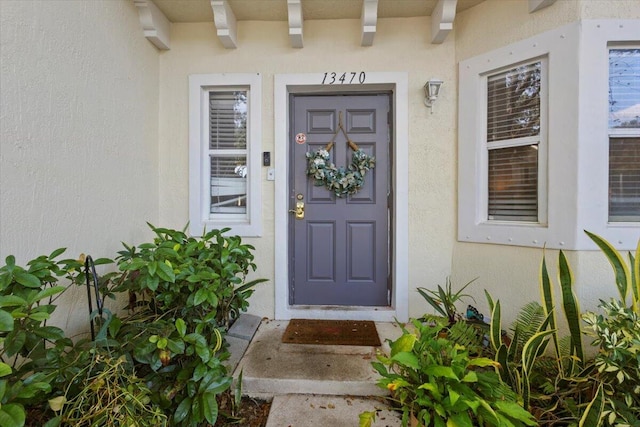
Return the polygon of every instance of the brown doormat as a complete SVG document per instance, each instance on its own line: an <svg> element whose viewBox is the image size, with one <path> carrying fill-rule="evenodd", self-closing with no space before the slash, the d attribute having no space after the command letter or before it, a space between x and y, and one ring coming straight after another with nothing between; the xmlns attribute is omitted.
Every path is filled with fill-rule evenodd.
<svg viewBox="0 0 640 427"><path fill-rule="evenodd" d="M374 322L370 321L326 320L291 319L286 329L282 339L282 343L302 344L341 345L372 346L380 346L381 344Z"/></svg>

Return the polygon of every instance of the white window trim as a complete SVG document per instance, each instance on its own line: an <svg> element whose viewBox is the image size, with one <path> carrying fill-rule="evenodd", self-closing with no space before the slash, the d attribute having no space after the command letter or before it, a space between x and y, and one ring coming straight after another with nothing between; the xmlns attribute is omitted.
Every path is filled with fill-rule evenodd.
<svg viewBox="0 0 640 427"><path fill-rule="evenodd" d="M611 144L611 139L621 138L632 138L636 139L640 138L640 128L614 128L608 127L608 137L609 149ZM636 43L613 43L608 46L608 55L610 58L611 50L622 49L640 49L640 41L636 41ZM611 221L610 225L627 226L640 225L640 221L634 220L628 221ZM611 184L609 176L609 185ZM609 199L609 208L611 202ZM608 158L610 161L610 154Z"/></svg>
<svg viewBox="0 0 640 427"><path fill-rule="evenodd" d="M571 158L571 144L556 143L552 141L577 141L577 129L552 118L568 115L564 111L574 111L577 100L577 88L566 87L567 78L577 75L577 50L579 33L576 27L566 26L494 51L462 61L459 66L459 104L458 237L458 241L537 247L569 247L575 240L575 228L566 219L566 212L575 213L575 201L565 195L563 186L553 186L552 182L563 182L572 185L571 181L575 175L575 165L563 165L563 159ZM488 166L486 139L486 82L487 76L508 68L537 60L543 60L543 80L541 107L541 126L539 164L539 222L523 222L487 220Z"/></svg>
<svg viewBox="0 0 640 427"><path fill-rule="evenodd" d="M637 20L582 20L485 54L461 61L459 67L459 100L458 241L473 242L573 250L594 250L598 249L583 231L588 230L605 238L620 250L634 250L640 237L640 223L608 223L608 161L609 151L608 104L609 46L640 41L640 27ZM516 224L491 224L481 221L481 186L483 182L482 157L483 101L481 76L485 73L545 55L548 59L549 80L548 114L547 224L534 225Z"/></svg>
<svg viewBox="0 0 640 427"><path fill-rule="evenodd" d="M231 233L246 237L256 237L262 234L261 179L262 172L260 160L262 119L261 118L261 75L254 73L240 73L236 74L201 74L189 76L189 204L190 234L201 235L204 230L231 228ZM241 220L218 220L210 218L209 209L209 195L210 191L209 178L205 173L208 169L205 164L208 160L208 93L212 90L223 90L241 87L249 89L247 129L247 163L248 168L247 181L247 216Z"/></svg>
<svg viewBox="0 0 640 427"><path fill-rule="evenodd" d="M408 269L409 250L408 239L409 233L408 226L409 198L408 194L409 120L408 74L403 72L366 72L366 85L322 85L324 73L296 74L277 74L274 79L275 151L275 235L280 238L275 248L275 318L283 320L302 317L318 319L369 320L391 322L395 319L404 322L408 320L409 312L409 284ZM289 305L288 234L289 205L287 167L289 163L289 94L300 93L323 93L380 91L378 90L391 90L393 94L394 132L392 136L394 152L392 170L392 185L394 189L394 219L392 226L393 245L393 269L391 273L393 284L390 308L375 307L313 306Z"/></svg>
<svg viewBox="0 0 640 427"><path fill-rule="evenodd" d="M534 226L547 226L548 217L547 197L548 191L547 183L548 157L547 141L548 127L547 113L548 109L548 61L546 57L531 58L523 63L541 62L540 114L540 123L541 127L540 134L532 137L518 138L516 143L512 140L504 140L492 142L487 142L487 88L488 78L497 73L511 69L522 64L510 64L504 69L493 70L480 76L482 95L480 99L482 106L480 113L482 117L481 123L482 149L478 154L481 167L481 185L477 193L478 200L477 223L483 223L488 225L521 226L529 227ZM488 156L491 148L503 148L527 145L535 142L538 148L538 222L521 222L493 220L488 220L488 203L489 199L488 188L488 167L489 161Z"/></svg>
<svg viewBox="0 0 640 427"><path fill-rule="evenodd" d="M580 48L580 112L579 121L581 138L579 156L580 160L579 179L582 185L578 189L578 196L581 201L581 212L577 222L582 226L580 230L586 229L607 239L620 250L634 250L640 238L640 222L609 222L608 210L609 138L608 113L609 67L609 48L635 42L640 42L640 26L637 20L587 20L582 22L582 36ZM594 249L594 243L581 231L576 245L576 249Z"/></svg>

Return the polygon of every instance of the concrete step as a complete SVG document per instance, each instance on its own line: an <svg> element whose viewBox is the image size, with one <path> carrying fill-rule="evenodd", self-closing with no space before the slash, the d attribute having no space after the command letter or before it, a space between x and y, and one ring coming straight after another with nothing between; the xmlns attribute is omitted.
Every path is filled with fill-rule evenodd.
<svg viewBox="0 0 640 427"><path fill-rule="evenodd" d="M309 345L282 343L281 339L288 322L282 321L264 320L260 326L234 373L236 379L242 370L243 375L243 394L253 397L271 399L276 395L299 394L345 395L356 396L384 396L388 392L376 385L379 375L370 364L375 360L377 351L381 350L389 354L385 343L382 348L377 347L330 345ZM387 338L395 339L400 333L400 328L387 322L376 324L382 342Z"/></svg>
<svg viewBox="0 0 640 427"><path fill-rule="evenodd" d="M272 402L271 408L266 427L314 427L323 426L346 427L359 425L359 414L366 411L377 411L376 420L371 426L376 427L401 427L401 414L389 410L384 402L378 399L361 397L345 396L309 395L296 394L275 396Z"/></svg>
<svg viewBox="0 0 640 427"><path fill-rule="evenodd" d="M261 323L261 318L257 316L244 313L237 319L229 329L226 336L226 340L229 345L230 358L224 363L229 372L233 372L242 358Z"/></svg>

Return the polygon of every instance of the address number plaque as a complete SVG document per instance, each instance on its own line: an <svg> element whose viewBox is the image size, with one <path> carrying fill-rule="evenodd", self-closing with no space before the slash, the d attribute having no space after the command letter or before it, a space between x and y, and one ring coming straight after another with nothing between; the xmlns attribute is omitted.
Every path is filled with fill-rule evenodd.
<svg viewBox="0 0 640 427"><path fill-rule="evenodd" d="M363 70L359 72L325 72L321 84L323 85L346 84L354 84L352 83L364 84L366 81L366 74Z"/></svg>

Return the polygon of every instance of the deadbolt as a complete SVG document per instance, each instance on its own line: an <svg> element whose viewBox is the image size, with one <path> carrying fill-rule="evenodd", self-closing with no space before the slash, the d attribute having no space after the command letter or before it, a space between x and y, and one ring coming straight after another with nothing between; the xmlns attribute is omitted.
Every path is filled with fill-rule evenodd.
<svg viewBox="0 0 640 427"><path fill-rule="evenodd" d="M290 213L294 213L297 220L305 219L304 218L304 209L305 205L304 202L299 200L300 201L296 202L296 206L295 210L289 210Z"/></svg>

